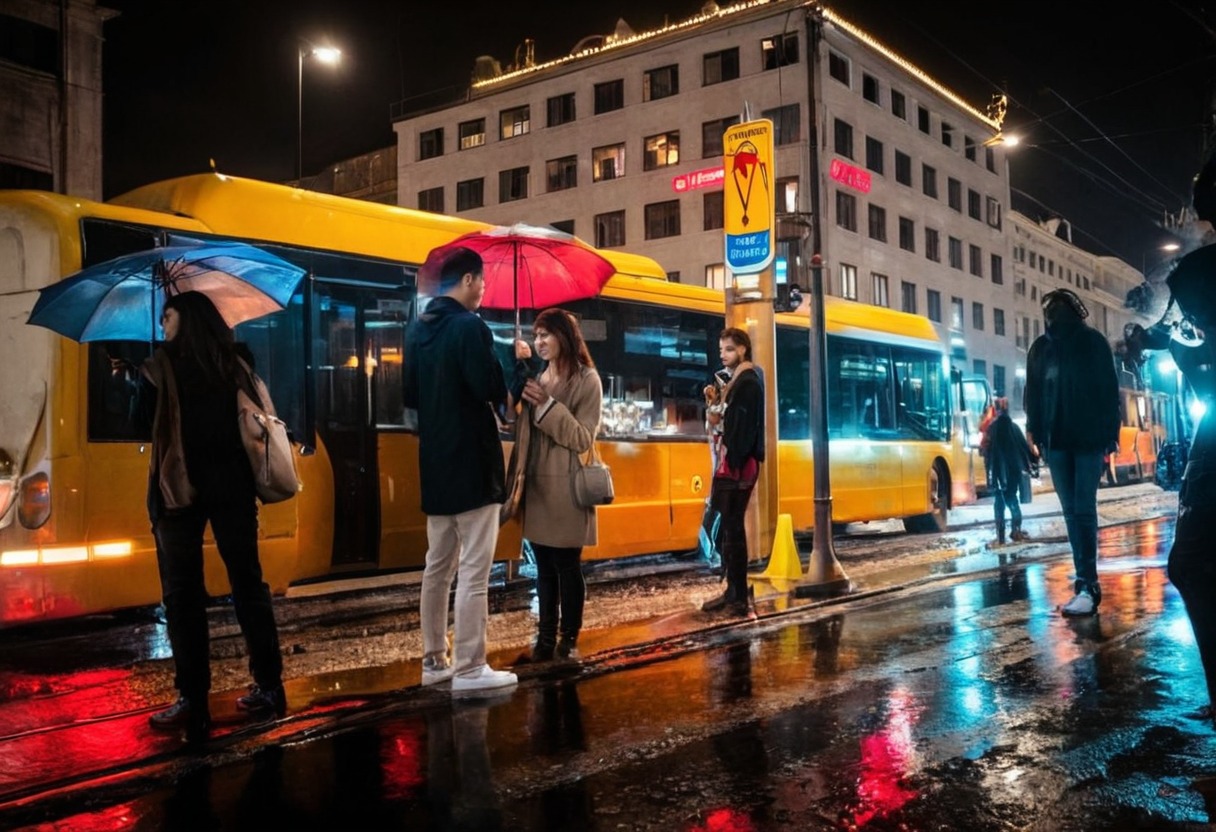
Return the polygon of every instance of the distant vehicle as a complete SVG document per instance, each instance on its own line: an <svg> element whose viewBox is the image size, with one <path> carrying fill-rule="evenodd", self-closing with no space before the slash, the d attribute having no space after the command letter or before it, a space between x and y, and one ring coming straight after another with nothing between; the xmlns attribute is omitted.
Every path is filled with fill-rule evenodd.
<svg viewBox="0 0 1216 832"><path fill-rule="evenodd" d="M1167 394L1152 391L1129 372L1120 372L1120 381L1128 386L1121 386L1119 390L1121 424L1118 450L1107 456L1104 484L1117 485L1155 480L1158 454L1169 439L1166 427L1171 400Z"/></svg>
<svg viewBox="0 0 1216 832"><path fill-rule="evenodd" d="M960 404L957 412L958 422L957 428L961 434L961 440L967 451L967 469L972 486L979 497L987 496L988 487L985 460L980 452L982 439L981 424L993 401L991 389L985 376L965 375L955 369L953 375L956 397Z"/></svg>

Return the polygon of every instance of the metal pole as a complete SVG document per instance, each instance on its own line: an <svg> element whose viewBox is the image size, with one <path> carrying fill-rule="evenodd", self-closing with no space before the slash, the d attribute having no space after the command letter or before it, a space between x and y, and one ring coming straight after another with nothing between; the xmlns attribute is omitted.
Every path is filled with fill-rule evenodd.
<svg viewBox="0 0 1216 832"><path fill-rule="evenodd" d="M304 58L304 53L303 49L298 49L298 74L297 97L297 165L296 169L297 179L297 186L301 183L302 179L302 78Z"/></svg>

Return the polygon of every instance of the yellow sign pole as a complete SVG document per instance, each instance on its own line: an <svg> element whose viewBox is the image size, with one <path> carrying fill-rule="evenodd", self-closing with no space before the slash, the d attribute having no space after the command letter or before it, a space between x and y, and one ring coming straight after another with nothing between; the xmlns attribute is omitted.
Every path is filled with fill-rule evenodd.
<svg viewBox="0 0 1216 832"><path fill-rule="evenodd" d="M772 551L779 512L776 373L774 300L775 286L773 267L776 246L775 227L775 171L773 161L773 126L770 120L762 119L733 126L724 133L724 215L725 265L732 279L726 290L726 325L747 331L753 346L752 362L760 369L765 385L765 459L747 515L749 557L763 559Z"/></svg>

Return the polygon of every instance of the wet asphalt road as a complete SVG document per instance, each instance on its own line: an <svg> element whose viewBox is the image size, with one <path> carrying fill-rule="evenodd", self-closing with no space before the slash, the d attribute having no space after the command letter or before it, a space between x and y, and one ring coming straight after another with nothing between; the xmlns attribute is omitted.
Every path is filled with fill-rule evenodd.
<svg viewBox="0 0 1216 832"><path fill-rule="evenodd" d="M493 699L456 701L444 690L420 690L315 708L245 742L238 736L195 758L168 748L154 755L137 775L91 782L87 790L0 806L0 827L66 830L127 829L567 829L1174 830L1211 828L1201 778L1216 776L1216 731L1188 714L1206 701L1202 676L1180 600L1163 573L1171 524L1152 521L1103 530L1101 573L1105 597L1098 617L1066 620L1055 609L1070 596L1071 564L1067 559L1023 560L1012 553L983 574L939 579L908 590L715 627L605 655L581 669L536 668L516 688ZM115 738L144 720L137 714L109 731Z"/></svg>

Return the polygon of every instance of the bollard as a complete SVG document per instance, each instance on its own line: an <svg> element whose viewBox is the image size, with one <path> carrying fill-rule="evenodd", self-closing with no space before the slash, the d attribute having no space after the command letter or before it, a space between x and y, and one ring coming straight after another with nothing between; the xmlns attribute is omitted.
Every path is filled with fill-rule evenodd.
<svg viewBox="0 0 1216 832"><path fill-rule="evenodd" d="M768 564L761 578L796 580L802 577L802 569L792 529L792 516L788 514L779 514L774 535L773 547Z"/></svg>

